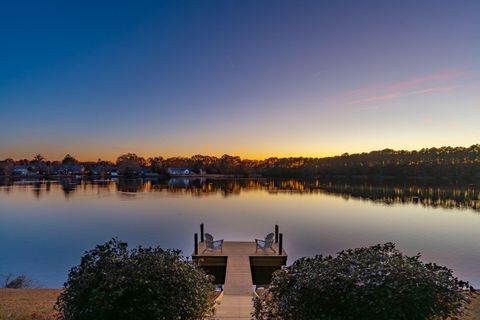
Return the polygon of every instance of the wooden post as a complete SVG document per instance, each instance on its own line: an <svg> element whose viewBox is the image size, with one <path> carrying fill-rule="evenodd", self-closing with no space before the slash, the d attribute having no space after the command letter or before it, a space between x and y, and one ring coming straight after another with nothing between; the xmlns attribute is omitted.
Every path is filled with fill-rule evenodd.
<svg viewBox="0 0 480 320"><path fill-rule="evenodd" d="M280 233L279 236L279 244L278 249L279 247L278 251L279 249L279 255L282 255L283 249L283 233Z"/></svg>
<svg viewBox="0 0 480 320"><path fill-rule="evenodd" d="M277 225L275 225L275 243L278 243L279 233L279 226Z"/></svg>
<svg viewBox="0 0 480 320"><path fill-rule="evenodd" d="M198 235L196 232L194 235L194 251L195 255L198 255Z"/></svg>
<svg viewBox="0 0 480 320"><path fill-rule="evenodd" d="M204 225L205 224L201 223L200 228L200 238L201 240L199 241L203 243L204 241Z"/></svg>

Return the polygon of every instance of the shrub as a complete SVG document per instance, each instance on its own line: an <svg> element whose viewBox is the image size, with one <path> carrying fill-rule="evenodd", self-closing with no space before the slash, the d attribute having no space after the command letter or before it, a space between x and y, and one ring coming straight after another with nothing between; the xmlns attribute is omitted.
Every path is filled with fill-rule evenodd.
<svg viewBox="0 0 480 320"><path fill-rule="evenodd" d="M254 301L255 310L253 315L257 319L327 319L331 320L342 319L387 319L391 320L402 319L444 319L461 313L462 305L468 301L464 290L471 289L467 282L461 281L454 277L450 269L430 263L420 262L420 254L409 258L398 251L391 242L366 248L351 249L340 252L335 257L318 255L312 258L301 258L288 267L278 271L274 275L268 292Z"/></svg>
<svg viewBox="0 0 480 320"><path fill-rule="evenodd" d="M11 272L3 277L5 279L3 279L1 287L3 288L16 289L23 289L34 288L35 286L33 279L27 275L23 274L16 276L14 276Z"/></svg>
<svg viewBox="0 0 480 320"><path fill-rule="evenodd" d="M210 278L205 273L183 258L179 250L164 250L160 248L146 248L140 247L130 250L126 243L114 239L102 245L98 245L95 249L85 253L79 265L71 269L63 293L59 296L56 307L59 312L59 320L108 319L202 319L211 309L210 295L213 289Z"/></svg>

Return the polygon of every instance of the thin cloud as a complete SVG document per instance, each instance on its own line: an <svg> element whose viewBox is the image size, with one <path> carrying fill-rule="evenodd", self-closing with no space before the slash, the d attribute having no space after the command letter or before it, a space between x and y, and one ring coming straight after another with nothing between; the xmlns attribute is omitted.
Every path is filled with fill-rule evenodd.
<svg viewBox="0 0 480 320"><path fill-rule="evenodd" d="M462 71L448 71L446 72L426 75L395 83L391 85L386 88L387 91L398 91L410 89L414 88L422 84L428 83L443 82L456 79L461 78L472 75L472 72Z"/></svg>
<svg viewBox="0 0 480 320"><path fill-rule="evenodd" d="M367 104L373 102L394 100L405 96L440 93L450 92L459 86L454 85L446 86L441 86L437 84L465 78L474 75L474 72L460 71L446 71L444 72L420 76L391 84L366 87L361 88L347 92L345 95L350 97L354 95L358 97L348 103L352 105Z"/></svg>
<svg viewBox="0 0 480 320"><path fill-rule="evenodd" d="M456 86L448 86L446 87L433 87L419 90L407 93L409 94L407 95L417 95L435 93L442 93L449 92L458 87Z"/></svg>
<svg viewBox="0 0 480 320"><path fill-rule="evenodd" d="M371 102L378 101L382 101L395 99L401 96L401 94L397 92L396 93L392 93L376 96L355 100L350 102L350 104L358 104Z"/></svg>

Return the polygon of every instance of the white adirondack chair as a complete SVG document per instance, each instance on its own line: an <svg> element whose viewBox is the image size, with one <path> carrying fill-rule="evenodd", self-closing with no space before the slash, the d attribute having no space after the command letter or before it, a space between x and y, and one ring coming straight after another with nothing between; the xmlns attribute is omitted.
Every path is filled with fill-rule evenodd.
<svg viewBox="0 0 480 320"><path fill-rule="evenodd" d="M221 252L223 252L223 239L214 241L214 239L212 235L208 233L205 233L205 244L206 246L204 250L202 251L204 252L207 250L215 250L220 249Z"/></svg>
<svg viewBox="0 0 480 320"><path fill-rule="evenodd" d="M258 249L261 249L265 251L268 249L270 249L275 252L277 252L273 249L274 237L274 233L269 233L264 239L264 240L255 239L256 245L256 252L258 252Z"/></svg>

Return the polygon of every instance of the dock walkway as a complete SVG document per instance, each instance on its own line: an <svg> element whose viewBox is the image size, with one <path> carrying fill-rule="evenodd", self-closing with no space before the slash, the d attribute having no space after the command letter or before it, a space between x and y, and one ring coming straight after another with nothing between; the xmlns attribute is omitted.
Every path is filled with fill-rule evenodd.
<svg viewBox="0 0 480 320"><path fill-rule="evenodd" d="M212 251L208 250L204 252L205 247L205 243L199 243L198 248L198 254L193 253L192 258L201 266L218 265L218 257L226 257L226 268L223 298L220 304L216 309L213 319L251 319L251 314L253 310L253 303L252 299L254 295L253 281L251 270L251 258L259 259L261 265L276 266L286 265L287 254L284 249L280 255L278 252L278 244L274 244L275 252L271 250L264 251L260 249L256 252L254 242L227 241L223 243L223 253L218 250Z"/></svg>

